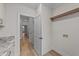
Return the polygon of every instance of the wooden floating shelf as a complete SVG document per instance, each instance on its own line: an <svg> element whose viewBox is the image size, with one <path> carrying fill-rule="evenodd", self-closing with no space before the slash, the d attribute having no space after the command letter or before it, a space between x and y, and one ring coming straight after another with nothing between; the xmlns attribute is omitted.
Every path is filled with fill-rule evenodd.
<svg viewBox="0 0 79 59"><path fill-rule="evenodd" d="M75 8L75 9L68 11L59 15L52 17L51 18L52 21L57 21L54 19L60 18L66 16L71 15L75 13L79 12L79 8Z"/></svg>

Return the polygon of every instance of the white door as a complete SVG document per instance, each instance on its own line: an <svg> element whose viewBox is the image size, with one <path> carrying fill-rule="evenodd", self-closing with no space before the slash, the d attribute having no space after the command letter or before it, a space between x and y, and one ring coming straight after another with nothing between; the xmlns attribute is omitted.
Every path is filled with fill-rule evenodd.
<svg viewBox="0 0 79 59"><path fill-rule="evenodd" d="M40 16L36 16L38 17L35 17L34 22L34 47L38 55L42 55L42 29Z"/></svg>

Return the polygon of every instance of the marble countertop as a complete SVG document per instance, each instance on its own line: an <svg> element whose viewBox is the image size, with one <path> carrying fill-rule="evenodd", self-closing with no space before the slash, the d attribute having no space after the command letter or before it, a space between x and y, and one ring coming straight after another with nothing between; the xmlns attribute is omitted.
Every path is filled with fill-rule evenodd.
<svg viewBox="0 0 79 59"><path fill-rule="evenodd" d="M6 50L8 49L13 45L14 41L14 37L10 36L11 37L1 37L0 40L0 54L1 56L4 52L8 51Z"/></svg>

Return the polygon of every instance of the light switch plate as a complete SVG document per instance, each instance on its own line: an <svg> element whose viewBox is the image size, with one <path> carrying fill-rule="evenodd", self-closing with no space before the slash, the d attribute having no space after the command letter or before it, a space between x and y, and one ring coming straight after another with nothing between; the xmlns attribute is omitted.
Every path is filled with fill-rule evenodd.
<svg viewBox="0 0 79 59"><path fill-rule="evenodd" d="M65 38L68 38L68 34L63 34L64 39Z"/></svg>

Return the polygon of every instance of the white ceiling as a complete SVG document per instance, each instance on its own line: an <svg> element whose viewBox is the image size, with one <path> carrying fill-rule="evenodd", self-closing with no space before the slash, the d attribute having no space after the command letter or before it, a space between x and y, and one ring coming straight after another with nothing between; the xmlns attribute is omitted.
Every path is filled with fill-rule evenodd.
<svg viewBox="0 0 79 59"><path fill-rule="evenodd" d="M57 8L64 5L71 5L72 3L42 3L43 4L48 7L51 8ZM22 3L23 5L29 7L30 8L37 9L40 3ZM75 4L77 3L73 3L74 4Z"/></svg>
<svg viewBox="0 0 79 59"><path fill-rule="evenodd" d="M56 8L63 5L65 3L41 3L43 4L50 8ZM40 3L23 3L23 5L28 6L30 8L37 9Z"/></svg>
<svg viewBox="0 0 79 59"><path fill-rule="evenodd" d="M45 3L46 6L50 8L56 8L60 6L64 5L64 3Z"/></svg>
<svg viewBox="0 0 79 59"><path fill-rule="evenodd" d="M23 5L33 9L37 9L39 5L39 3L23 3Z"/></svg>

